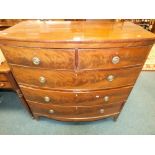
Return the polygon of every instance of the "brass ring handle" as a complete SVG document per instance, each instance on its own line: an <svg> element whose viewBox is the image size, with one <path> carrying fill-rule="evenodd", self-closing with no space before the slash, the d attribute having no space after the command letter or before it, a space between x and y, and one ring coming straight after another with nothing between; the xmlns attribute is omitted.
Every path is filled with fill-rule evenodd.
<svg viewBox="0 0 155 155"><path fill-rule="evenodd" d="M51 99L49 98L51 97L46 96L44 97L44 101L48 103L48 101L49 103Z"/></svg>
<svg viewBox="0 0 155 155"><path fill-rule="evenodd" d="M46 78L42 76L40 77L39 78L40 83L44 84L46 82Z"/></svg>
<svg viewBox="0 0 155 155"><path fill-rule="evenodd" d="M119 63L120 59L120 57L118 56L114 56L112 59L112 63L115 64Z"/></svg>
<svg viewBox="0 0 155 155"><path fill-rule="evenodd" d="M109 96L105 96L104 99L105 102L108 102L109 100Z"/></svg>
<svg viewBox="0 0 155 155"><path fill-rule="evenodd" d="M107 78L108 81L110 82L114 80L114 75L109 75Z"/></svg>
<svg viewBox="0 0 155 155"><path fill-rule="evenodd" d="M50 114L53 114L54 112L53 108L52 110L51 108L49 111Z"/></svg>
<svg viewBox="0 0 155 155"><path fill-rule="evenodd" d="M33 56L32 61L34 65L39 65L40 63L40 59L38 57L34 57Z"/></svg>
<svg viewBox="0 0 155 155"><path fill-rule="evenodd" d="M104 113L104 109L100 109L100 113Z"/></svg>

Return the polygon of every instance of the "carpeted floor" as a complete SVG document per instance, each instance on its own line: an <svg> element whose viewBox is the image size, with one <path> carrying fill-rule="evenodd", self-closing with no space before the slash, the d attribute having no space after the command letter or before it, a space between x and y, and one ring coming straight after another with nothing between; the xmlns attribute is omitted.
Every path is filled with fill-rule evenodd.
<svg viewBox="0 0 155 155"><path fill-rule="evenodd" d="M122 112L119 118L116 123L110 118L94 122L80 123L68 123L56 121L45 118L40 119L40 121L33 120L28 114L21 104L17 97L15 93L11 92L1 91L0 93L2 102L0 104L0 135L9 134L38 134L67 135L74 134L87 135L91 134L95 135L104 134L145 134L155 134L155 72L142 72L137 82L135 87L130 95L128 101L124 107Z"/></svg>

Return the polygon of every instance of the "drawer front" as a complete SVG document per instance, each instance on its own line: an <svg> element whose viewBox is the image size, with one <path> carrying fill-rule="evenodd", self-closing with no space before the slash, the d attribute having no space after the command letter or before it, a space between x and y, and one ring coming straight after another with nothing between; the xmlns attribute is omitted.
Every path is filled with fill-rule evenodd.
<svg viewBox="0 0 155 155"><path fill-rule="evenodd" d="M79 68L82 69L100 69L98 68L107 69L116 68L133 66L136 65L142 65L144 62L151 48L151 46L144 46L142 47L136 47L122 48L118 48L100 49L83 49L79 50Z"/></svg>
<svg viewBox="0 0 155 155"><path fill-rule="evenodd" d="M0 89L11 89L12 87L10 83L11 82L0 82Z"/></svg>
<svg viewBox="0 0 155 155"><path fill-rule="evenodd" d="M126 100L132 88L133 87L125 87L117 89L107 90L98 91L80 92L75 92L57 91L45 90L28 87L22 86L20 86L21 90L23 93L26 100L31 101L47 104L57 105L74 106L86 106L99 105L115 103L122 102Z"/></svg>
<svg viewBox="0 0 155 155"><path fill-rule="evenodd" d="M5 74L1 73L0 74L0 81L8 81L8 80Z"/></svg>
<svg viewBox="0 0 155 155"><path fill-rule="evenodd" d="M74 61L75 55L74 50L70 49L47 49L33 48L29 48L15 47L3 46L2 49L5 56L8 62L8 63L22 65L26 66L46 68L55 69L73 69L74 67L75 62Z"/></svg>
<svg viewBox="0 0 155 155"><path fill-rule="evenodd" d="M104 71L81 71L76 73L72 71L60 71L42 70L36 69L38 68L33 69L26 67L13 66L12 69L14 75L18 83L24 85L28 85L36 87L44 88L68 90L81 90L79 89L84 90L92 89L90 90L101 89L106 89L120 87L129 85L133 85L135 82L141 69L141 67L137 67L125 69L116 70Z"/></svg>
<svg viewBox="0 0 155 155"><path fill-rule="evenodd" d="M28 103L33 113L41 116L45 116L53 118L58 119L58 120L65 119L79 120L83 119L83 120L91 118L96 117L96 118L101 117L112 115L113 115L120 112L121 108L123 103L119 103L114 105L110 105L96 106L80 106L76 107L60 106L54 106L50 104L46 105L41 103L29 102Z"/></svg>

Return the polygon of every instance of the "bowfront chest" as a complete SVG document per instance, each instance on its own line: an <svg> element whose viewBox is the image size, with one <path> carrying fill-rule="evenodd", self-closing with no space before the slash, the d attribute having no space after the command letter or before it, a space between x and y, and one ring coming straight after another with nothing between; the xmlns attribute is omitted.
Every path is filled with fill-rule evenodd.
<svg viewBox="0 0 155 155"><path fill-rule="evenodd" d="M35 118L42 116L63 121L91 121L109 117L117 119L135 83L152 46L155 40L155 35L134 24L127 22L84 21L41 21L38 20L34 21L28 21L22 22L0 33L0 47L5 56L13 74L15 79L17 82L29 108Z"/></svg>

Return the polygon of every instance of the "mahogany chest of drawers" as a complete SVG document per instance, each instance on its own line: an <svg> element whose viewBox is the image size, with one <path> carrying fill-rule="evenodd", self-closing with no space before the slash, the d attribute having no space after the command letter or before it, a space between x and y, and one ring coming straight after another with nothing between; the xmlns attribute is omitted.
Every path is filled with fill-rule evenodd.
<svg viewBox="0 0 155 155"><path fill-rule="evenodd" d="M0 33L0 46L10 66L12 72L26 101L27 105L30 109L35 119L41 116L63 121L91 121L109 117L117 119L135 83L152 46L155 40L155 35L134 24L129 22L116 22L94 21L42 21L36 20L38 21L28 21L22 22Z"/></svg>

